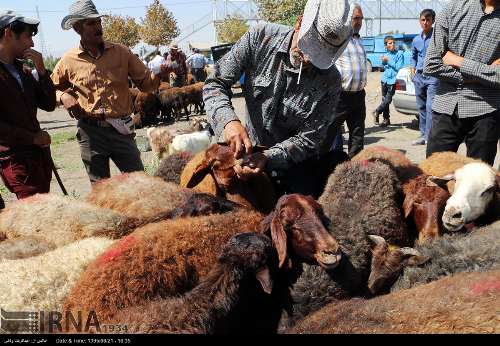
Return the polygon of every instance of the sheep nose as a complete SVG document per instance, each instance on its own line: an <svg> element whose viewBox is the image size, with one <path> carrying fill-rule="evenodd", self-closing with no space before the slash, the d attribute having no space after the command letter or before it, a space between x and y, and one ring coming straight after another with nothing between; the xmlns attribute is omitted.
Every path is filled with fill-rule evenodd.
<svg viewBox="0 0 500 346"><path fill-rule="evenodd" d="M452 219L458 219L462 218L462 213L459 211L452 215Z"/></svg>

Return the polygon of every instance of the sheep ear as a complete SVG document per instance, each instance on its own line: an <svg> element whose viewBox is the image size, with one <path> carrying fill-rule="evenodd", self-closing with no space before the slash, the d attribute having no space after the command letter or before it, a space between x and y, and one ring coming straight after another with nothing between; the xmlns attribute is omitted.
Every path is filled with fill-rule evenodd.
<svg viewBox="0 0 500 346"><path fill-rule="evenodd" d="M368 235L368 238L372 241L374 245L382 245L386 244L386 242L384 238L380 236L374 235Z"/></svg>
<svg viewBox="0 0 500 346"><path fill-rule="evenodd" d="M279 263L279 269L283 266L287 257L287 236L279 216L279 213L276 212L271 222L271 237L274 245L278 253Z"/></svg>
<svg viewBox="0 0 500 346"><path fill-rule="evenodd" d="M403 204L404 217L407 219L413 210L414 202L414 197L413 195L411 196L407 194L405 197Z"/></svg>
<svg viewBox="0 0 500 346"><path fill-rule="evenodd" d="M410 266L418 266L423 264L430 260L430 258L422 255L420 252L413 248L408 247L404 247L399 249L399 250L403 256L405 263L405 265Z"/></svg>
<svg viewBox="0 0 500 346"><path fill-rule="evenodd" d="M258 227L258 229L259 233L267 233L270 229L271 223L276 213L277 212L273 211L265 217L260 223Z"/></svg>
<svg viewBox="0 0 500 346"><path fill-rule="evenodd" d="M262 287L265 293L270 294L272 293L273 283L273 281L270 274L269 268L266 266L260 270L256 273L256 279L258 280Z"/></svg>
<svg viewBox="0 0 500 346"><path fill-rule="evenodd" d="M211 165L208 163L206 159L204 159L195 169L190 178L186 186L188 188L192 188L196 186L203 181L204 178L209 174L211 169Z"/></svg>
<svg viewBox="0 0 500 346"><path fill-rule="evenodd" d="M455 175L453 174L449 174L442 177L432 176L428 177L426 182L427 186L438 186L444 188L446 188L446 184L450 181L455 179Z"/></svg>

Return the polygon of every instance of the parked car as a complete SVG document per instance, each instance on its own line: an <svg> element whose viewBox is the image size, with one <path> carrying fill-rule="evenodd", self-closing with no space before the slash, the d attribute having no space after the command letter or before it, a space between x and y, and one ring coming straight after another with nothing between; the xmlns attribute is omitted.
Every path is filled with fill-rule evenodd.
<svg viewBox="0 0 500 346"><path fill-rule="evenodd" d="M415 87L412 78L411 73L410 66L408 66L399 70L399 71L396 77L395 92L393 99L394 106L398 112L405 114L414 115L418 118L419 113L416 101L415 91Z"/></svg>
<svg viewBox="0 0 500 346"><path fill-rule="evenodd" d="M410 65L411 61L411 46L413 39L417 34L383 34L385 35L363 37L362 40L367 56L367 68L369 72L377 70L383 70L382 57L387 54L384 44L384 38L387 36L393 36L398 50L404 50L404 65Z"/></svg>

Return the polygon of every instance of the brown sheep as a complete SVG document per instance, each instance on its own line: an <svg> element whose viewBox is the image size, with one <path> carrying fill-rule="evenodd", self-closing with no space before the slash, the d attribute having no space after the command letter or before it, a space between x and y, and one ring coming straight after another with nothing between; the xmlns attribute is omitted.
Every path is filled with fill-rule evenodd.
<svg viewBox="0 0 500 346"><path fill-rule="evenodd" d="M390 149L382 146L375 146L366 148L354 157L352 161L361 161L365 160L373 162L378 161L390 165L395 171L402 184L404 199L402 206L405 218L411 229L415 229L418 236L418 243L434 239L442 234L443 228L441 218L444 212L444 208L450 195L444 188L428 181L428 175L423 174L422 170L411 162L404 154L397 150Z"/></svg>
<svg viewBox="0 0 500 346"><path fill-rule="evenodd" d="M215 179L216 185L216 194L239 204L250 207L262 212L267 213L271 211L275 204L275 196L273 184L269 178L264 172L247 181L243 181L238 178L233 168L237 163L234 157L234 153L229 146L220 144L213 144L204 153L204 158L192 171L193 165L187 165L181 177L181 186L191 188L195 187L201 183L206 177L210 175ZM197 190L208 193L213 193L213 190L209 191ZM199 160L202 156L195 156L195 160Z"/></svg>
<svg viewBox="0 0 500 346"><path fill-rule="evenodd" d="M134 106L136 112L141 116L141 120L142 124L146 125L150 125L156 122L156 118L160 111L160 106L156 94L152 93L148 93L140 92L136 97Z"/></svg>
<svg viewBox="0 0 500 346"><path fill-rule="evenodd" d="M196 172L197 167L202 166L203 162L205 162L205 150L195 155L185 166L181 174L180 181L180 187L186 187L192 178L193 172ZM193 190L210 194L217 196L223 194L219 191L217 183L212 174L207 174L196 186L192 187Z"/></svg>
<svg viewBox="0 0 500 346"><path fill-rule="evenodd" d="M171 88L171 85L167 82L161 82L158 88L158 92L162 92L163 91Z"/></svg>
<svg viewBox="0 0 500 346"><path fill-rule="evenodd" d="M333 303L300 321L294 328L287 332L291 334L307 333L320 334L362 333L378 333L382 334L393 333L500 333L500 320L499 316L500 306L500 270L481 273L463 273L424 285L407 290L403 290L369 300L357 299Z"/></svg>
<svg viewBox="0 0 500 346"><path fill-rule="evenodd" d="M214 266L195 288L182 297L162 299L125 309L119 312L111 322L114 325L126 325L129 333L165 333L202 334L235 333L245 326L244 332L258 332L263 330L252 331L252 326L241 323L241 319L250 321L259 319L263 301L257 298L252 307L247 305L247 301L256 299L261 290L271 294L273 283L269 266L275 256L269 239L263 235L252 233L244 233L235 236L224 246ZM248 308L254 311L252 319L249 315L253 313Z"/></svg>
<svg viewBox="0 0 500 346"><path fill-rule="evenodd" d="M180 152L168 156L161 160L158 168L155 173L155 176L161 178L165 181L174 183L179 185L181 181L181 175L188 162L193 159L193 155L188 152Z"/></svg>
<svg viewBox="0 0 500 346"><path fill-rule="evenodd" d="M65 310L84 311L95 310L100 320L106 321L120 310L130 306L137 305L156 298L163 298L185 292L194 287L205 276L216 261L216 255L231 236L246 231L260 229L259 225L264 215L254 211L243 210L221 215L215 215L168 221L148 225L137 230L112 247L88 267L65 302ZM317 214L309 199L293 197L287 202L288 208L282 211L290 216L282 221L286 223L282 237L273 235L274 245L279 251L285 249L288 255L297 254L316 264L315 258L326 260L321 254L332 254L338 252L338 246L332 236L322 227ZM282 241L288 243L289 247L283 247Z"/></svg>
<svg viewBox="0 0 500 346"><path fill-rule="evenodd" d="M149 176L143 172L135 172L116 175L108 179L102 180L93 185L92 189L86 198L86 202L99 207L113 210L125 216L139 218L146 218L151 217L165 211L171 210L183 204L192 193L190 190L181 188L176 184L164 182L161 178Z"/></svg>

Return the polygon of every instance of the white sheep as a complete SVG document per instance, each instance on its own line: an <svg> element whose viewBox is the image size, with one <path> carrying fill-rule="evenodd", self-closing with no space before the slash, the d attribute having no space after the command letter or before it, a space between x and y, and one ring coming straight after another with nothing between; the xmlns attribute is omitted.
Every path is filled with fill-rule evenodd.
<svg viewBox="0 0 500 346"><path fill-rule="evenodd" d="M86 266L111 245L114 241L109 239L97 237L91 237L56 249L35 257L13 260L0 260L0 300L2 309L9 311L60 311L64 300Z"/></svg>

